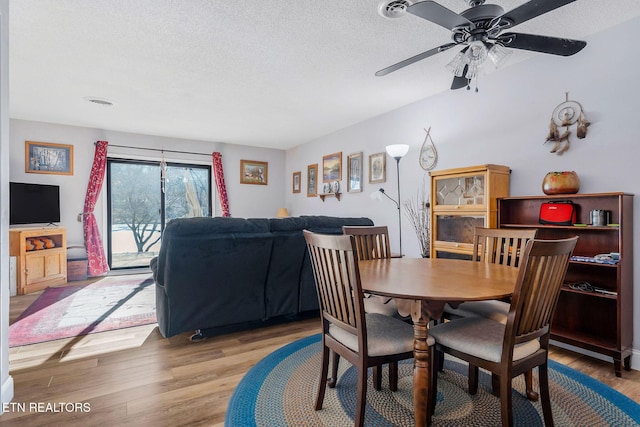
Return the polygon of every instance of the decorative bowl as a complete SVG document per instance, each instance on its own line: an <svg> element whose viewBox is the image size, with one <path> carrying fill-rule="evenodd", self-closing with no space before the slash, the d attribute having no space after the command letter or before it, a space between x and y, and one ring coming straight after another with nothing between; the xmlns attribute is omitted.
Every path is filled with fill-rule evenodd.
<svg viewBox="0 0 640 427"><path fill-rule="evenodd" d="M575 171L562 171L560 172L551 172L547 173L543 180L542 187L543 192L547 195L566 194L574 194L578 192L580 188L580 180Z"/></svg>

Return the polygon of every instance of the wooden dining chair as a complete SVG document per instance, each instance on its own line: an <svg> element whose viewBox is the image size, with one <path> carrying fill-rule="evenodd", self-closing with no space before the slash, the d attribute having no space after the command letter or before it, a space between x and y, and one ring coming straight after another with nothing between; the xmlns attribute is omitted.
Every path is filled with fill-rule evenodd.
<svg viewBox="0 0 640 427"><path fill-rule="evenodd" d="M496 229L477 227L474 233L472 262L486 262L514 267L518 267L528 241L536 237L537 229ZM456 309L448 305L444 308L445 316L449 318L480 316L490 318L504 323L509 309L509 303L504 301L491 300L487 301L476 301L461 303Z"/></svg>
<svg viewBox="0 0 640 427"><path fill-rule="evenodd" d="M343 234L352 235L355 239L356 249L359 260L381 259L390 258L391 256L388 228L387 226L342 226Z"/></svg>
<svg viewBox="0 0 640 427"><path fill-rule="evenodd" d="M436 339L435 352L444 352L466 361L474 368L469 375L469 394L476 394L478 386L478 367L488 370L499 378L499 392L501 403L501 418L503 426L513 426L512 399L512 378L538 367L541 400L545 425L553 426L552 411L549 394L548 369L548 349L552 319L567 270L569 259L579 237L558 240L530 240L525 247L521 256L521 265L509 309L506 324L488 318L470 317L439 324L429 330L429 335ZM437 368L433 370L433 387L437 387Z"/></svg>
<svg viewBox="0 0 640 427"><path fill-rule="evenodd" d="M356 253L359 260L387 259L391 257L388 229L387 226L342 226L343 234L354 236L356 248ZM377 296L364 293L365 297L364 304L366 313L378 313L393 316L397 316L397 304L392 298Z"/></svg>
<svg viewBox="0 0 640 427"><path fill-rule="evenodd" d="M477 227L474 231L472 262L485 262L510 266L515 268L519 267L527 242L536 237L537 229L496 229ZM510 305L508 301L492 300L478 301L465 302L454 308L447 304L444 309L444 318L453 319L479 316L492 319L502 323L506 323ZM533 373L531 371L524 373L528 400L534 401L538 400L538 393L533 390ZM494 383L497 389L497 381L494 377ZM442 366L442 356L438 363ZM470 372L474 366L470 366Z"/></svg>
<svg viewBox="0 0 640 427"><path fill-rule="evenodd" d="M387 226L342 226L343 234L354 236L357 258L362 260L386 259L391 258L389 236ZM401 316L398 312L397 302L393 298L385 297L364 293L364 308L366 313L377 313L404 319L410 316ZM379 365L373 368L373 380L374 386L377 390L381 390L381 382L383 366ZM389 372L397 372L397 362L390 362ZM333 356L334 360L332 364L334 370L337 368L339 356L334 353Z"/></svg>
<svg viewBox="0 0 640 427"><path fill-rule="evenodd" d="M365 313L359 272L355 237L347 235L326 235L316 234L305 230L304 235L309 252L318 294L322 324L322 367L315 409L320 410L323 405L326 386L335 387L337 378L337 366L334 367L332 378L328 379L329 354L331 350L348 361L358 369L358 379L355 418L355 426L364 426L368 368L392 362L396 362L413 357L413 330L412 326L398 319L377 313ZM390 390L397 391L398 373L389 371Z"/></svg>

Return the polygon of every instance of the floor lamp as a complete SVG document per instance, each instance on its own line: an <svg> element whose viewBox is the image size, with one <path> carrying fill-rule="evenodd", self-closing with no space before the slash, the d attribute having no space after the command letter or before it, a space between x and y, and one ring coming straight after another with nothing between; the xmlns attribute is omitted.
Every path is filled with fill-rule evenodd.
<svg viewBox="0 0 640 427"><path fill-rule="evenodd" d="M400 257L404 256L403 255L402 251L401 210L400 185L399 167L399 163L402 157L406 155L409 149L409 145L403 144L395 144L386 146L386 151L390 156L396 160L397 182L397 197L398 199L396 203L398 212L399 236L399 241ZM383 189L379 190L386 196L390 198L384 191Z"/></svg>

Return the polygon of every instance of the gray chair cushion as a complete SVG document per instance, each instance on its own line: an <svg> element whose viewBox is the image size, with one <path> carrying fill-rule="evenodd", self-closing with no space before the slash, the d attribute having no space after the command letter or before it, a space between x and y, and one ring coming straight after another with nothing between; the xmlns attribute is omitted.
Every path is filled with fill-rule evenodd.
<svg viewBox="0 0 640 427"><path fill-rule="evenodd" d="M434 338L438 344L493 362L500 362L505 331L505 325L490 319L479 317L470 317L452 321L435 326L429 330L429 335ZM540 347L539 341L536 339L516 345L514 349L513 360L519 360L536 352Z"/></svg>
<svg viewBox="0 0 640 427"><path fill-rule="evenodd" d="M367 313L377 313L389 316L393 316L397 315L397 306L396 302L392 298L379 296L375 295L366 295L363 301L366 314Z"/></svg>
<svg viewBox="0 0 640 427"><path fill-rule="evenodd" d="M368 345L368 352L369 356L379 356L396 354L413 351L413 327L407 323L383 314L373 313L366 313ZM330 325L329 334L347 347L354 351L358 351L358 337L335 325ZM435 341L429 337L428 344L433 345Z"/></svg>
<svg viewBox="0 0 640 427"><path fill-rule="evenodd" d="M455 309L449 306L445 306L445 311L452 314L463 317L468 317L479 316L494 320L505 325L510 307L510 304L503 301L495 300L488 300L486 301L473 301L462 303Z"/></svg>

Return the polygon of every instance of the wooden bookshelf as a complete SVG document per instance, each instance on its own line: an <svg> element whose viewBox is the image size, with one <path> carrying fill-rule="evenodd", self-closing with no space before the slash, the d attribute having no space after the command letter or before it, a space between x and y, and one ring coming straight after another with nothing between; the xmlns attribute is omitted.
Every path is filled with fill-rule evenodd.
<svg viewBox="0 0 640 427"><path fill-rule="evenodd" d="M620 253L620 259L615 265L574 259L570 262L564 286L561 292L552 325L551 339L612 357L616 375L621 376L622 366L629 371L632 351L633 329L633 195L624 193L601 193L565 195L498 198L498 227L503 228L538 228L537 238L552 239L580 236L573 256L591 259L599 254ZM553 201L571 201L577 209L577 225L566 226L542 225L538 223L541 203ZM595 209L604 209L610 212L610 226L590 226L589 212ZM572 289L569 285L586 282L600 290L598 291Z"/></svg>

